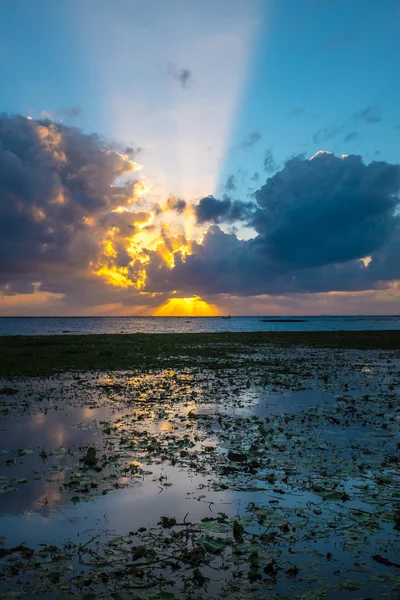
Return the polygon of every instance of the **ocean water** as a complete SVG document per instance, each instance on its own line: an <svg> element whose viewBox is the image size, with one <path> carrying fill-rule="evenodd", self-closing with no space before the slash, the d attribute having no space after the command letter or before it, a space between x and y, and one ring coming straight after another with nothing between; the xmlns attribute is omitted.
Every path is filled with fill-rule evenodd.
<svg viewBox="0 0 400 600"><path fill-rule="evenodd" d="M400 316L327 316L281 317L253 316L224 318L220 317L11 317L0 317L0 335L105 334L115 333L119 334L142 333L183 333L277 331L328 331L351 330L355 331L366 330L400 330Z"/></svg>

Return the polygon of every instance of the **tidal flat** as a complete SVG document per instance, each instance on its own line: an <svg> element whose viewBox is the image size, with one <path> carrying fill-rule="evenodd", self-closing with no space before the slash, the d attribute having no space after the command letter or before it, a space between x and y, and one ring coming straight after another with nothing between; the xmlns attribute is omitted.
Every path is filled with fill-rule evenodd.
<svg viewBox="0 0 400 600"><path fill-rule="evenodd" d="M84 600L112 598L116 600L232 599L270 598L274 600L365 599L397 599L400 593L399 535L400 531L400 331L353 332L184 334L0 337L0 598Z"/></svg>

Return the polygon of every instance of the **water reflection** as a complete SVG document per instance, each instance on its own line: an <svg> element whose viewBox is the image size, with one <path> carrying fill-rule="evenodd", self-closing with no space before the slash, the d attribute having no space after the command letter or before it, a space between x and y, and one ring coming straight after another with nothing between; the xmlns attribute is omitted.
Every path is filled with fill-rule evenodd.
<svg viewBox="0 0 400 600"><path fill-rule="evenodd" d="M135 377L125 373L91 379L88 387L83 377L70 386L66 377L58 386L45 385L49 402L36 399L27 407L25 416L2 418L0 436L6 452L0 454L0 486L6 489L0 496L0 530L8 545L48 543L59 545L69 539L85 542L95 534L121 535L139 528L156 526L162 516L175 517L179 523L185 518L193 523L222 512L231 517L251 512L249 504L258 505L267 511L291 514L297 528L309 512L322 537L313 540L312 551L337 553L338 538L332 528L332 507L338 511L338 520L354 508L372 510L362 486L373 470L382 471L382 454L377 452L388 443L380 437L394 432L351 419L353 403L368 414L381 408L358 399L316 390L276 394L239 378L223 387L216 373L183 374L162 371ZM350 497L334 504L325 501L318 484L331 493L338 487ZM93 469L82 468L82 461L90 444L97 448L98 462ZM306 562L311 543L308 538L295 548L305 555L294 560ZM374 362L372 376L357 365L354 376L367 381L379 371ZM235 458L225 460L229 451L238 453L238 465ZM83 407L66 404L86 401L91 405ZM224 476L218 468L220 458L226 469ZM353 476L359 463L361 479ZM207 419L199 418L199 413L211 415ZM201 462L201 456L215 457ZM107 487L100 486L102 479L107 481ZM321 568L330 574L330 565ZM80 485L68 487L72 480ZM17 402L24 399L22 390ZM11 492L3 481L10 482ZM261 525L254 521L249 527ZM278 535L288 533L284 528Z"/></svg>
<svg viewBox="0 0 400 600"><path fill-rule="evenodd" d="M193 519L200 519L209 513L209 505L196 500L196 488L209 489L208 478L191 474L179 468L154 464L141 464L136 461L129 463L135 467L141 466L146 475L136 477L132 487L112 492L95 500L74 505L69 496L63 492L63 485L77 466L78 461L76 453L83 446L97 442L101 437L99 422L113 422L116 429L123 429L126 425L124 418L126 411L116 412L107 407L97 408L70 408L42 411L30 416L4 418L1 423L1 440L4 451L0 456L0 476L13 481L24 478L24 483L13 483L13 490L0 494L0 530L10 544L35 544L43 540L54 543L62 543L67 538L73 538L84 530L101 527L123 533L147 524L155 526L161 514L167 514L181 520L188 511ZM153 430L168 434L174 430L174 424L168 419L158 420L154 410L152 425ZM228 503L228 495L219 493L211 494L215 506ZM141 416L150 417L145 409L128 412L131 420L133 413L139 421ZM133 482L131 477L119 480L121 484ZM185 414L194 407L185 407Z"/></svg>
<svg viewBox="0 0 400 600"><path fill-rule="evenodd" d="M198 499L203 494L197 488L208 488L207 478L199 476L191 476L173 467L163 468L152 466L153 476L147 476L145 481L138 480L133 487L120 490L99 498L93 501L76 505L63 501L62 495L56 490L42 487L42 496L34 496L30 493L30 499L34 499L31 509L19 510L13 514L1 512L0 521L0 530L10 545L17 545L23 542L30 546L44 541L48 543L61 544L67 539L73 539L85 532L95 529L111 531L121 534L136 530L140 527L155 527L161 515L167 515L181 521L189 513L188 520L196 521L212 514L209 509L209 502L213 502L213 508L216 514L219 510L227 512L229 506L236 510L231 494L214 492L207 493L207 504ZM46 510L40 510L37 502L45 497L49 503ZM169 485L165 487L160 486L160 477L166 477Z"/></svg>
<svg viewBox="0 0 400 600"><path fill-rule="evenodd" d="M106 407L96 409L67 407L67 409L61 409L45 411L30 415L19 417L5 417L0 423L1 440L2 446L11 449L33 447L45 448L53 450L66 445L77 445L98 434L96 427L96 419L109 420L113 413ZM89 436L83 429L74 426L78 423L82 423L89 430L93 427Z"/></svg>
<svg viewBox="0 0 400 600"><path fill-rule="evenodd" d="M210 514L210 501L214 511L234 512L251 499L257 500L257 494L248 495L238 492L212 492L207 476L193 475L186 470L175 467L141 463L145 476L135 478L133 487L116 491L92 501L72 504L69 496L63 492L63 486L79 463L75 451L100 439L99 422L112 422L116 430L124 430L133 419L137 427L146 427L155 433L168 434L174 432L177 409L173 411L173 418L169 418L168 411L141 409L117 412L104 405L99 408L73 407L44 410L30 416L4 418L1 423L1 439L4 450L0 462L0 475L15 480L26 477L27 482L13 484L15 490L0 494L0 531L13 543L37 543L40 528L40 538L59 543L66 537L77 535L84 528L95 528L101 524L121 533L126 531L128 522L130 528L141 527L144 522L155 525L162 512L181 520L188 511L193 519L200 519ZM295 395L269 394L259 390L243 393L239 400L239 408L225 407L232 414L265 416L269 414L301 409L319 402L332 401L333 396L316 392L299 392ZM184 420L199 408L195 402L187 402L178 410ZM207 490L207 503L196 500L196 489ZM201 412L216 412L216 405L203 405ZM107 379L107 385L115 384L115 377ZM131 476L120 483L132 483ZM157 390L163 394L164 388L160 386Z"/></svg>
<svg viewBox="0 0 400 600"><path fill-rule="evenodd" d="M337 396L331 393L318 390L308 390L285 393L272 393L259 388L258 389L242 391L237 397L234 404L203 404L200 409L196 404L186 411L186 415L193 411L199 414L227 414L239 417L248 417L255 416L262 418L272 415L297 414L304 410L315 407L320 406L330 405L336 401Z"/></svg>
<svg viewBox="0 0 400 600"><path fill-rule="evenodd" d="M9 514L24 515L24 519L31 518L35 512L40 513L41 517L50 518L52 512L61 504L68 501L62 494L61 487L65 481L67 473L76 460L70 452L95 438L100 434L94 426L93 418L102 414L105 419L111 415L107 407L100 410L70 408L66 410L52 410L18 418L10 417L2 420L0 433L4 452L1 454L0 467L0 476L4 477L3 482L12 482L10 486L11 490L0 494L1 531L9 530L7 523ZM86 430L73 426L78 422L83 423L87 426Z"/></svg>

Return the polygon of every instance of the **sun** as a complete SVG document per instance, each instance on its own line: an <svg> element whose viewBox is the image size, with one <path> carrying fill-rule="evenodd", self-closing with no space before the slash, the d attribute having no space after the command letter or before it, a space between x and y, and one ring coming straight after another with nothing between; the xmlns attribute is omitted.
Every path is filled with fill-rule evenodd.
<svg viewBox="0 0 400 600"><path fill-rule="evenodd" d="M195 317L218 316L219 312L216 306L208 303L197 296L192 297L178 298L171 298L166 302L155 310L154 316L168 316L179 317L186 316Z"/></svg>

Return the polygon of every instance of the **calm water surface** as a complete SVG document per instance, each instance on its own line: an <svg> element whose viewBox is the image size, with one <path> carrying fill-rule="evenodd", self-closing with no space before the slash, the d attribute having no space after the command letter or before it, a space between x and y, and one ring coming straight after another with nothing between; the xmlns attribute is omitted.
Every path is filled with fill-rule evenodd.
<svg viewBox="0 0 400 600"><path fill-rule="evenodd" d="M180 333L276 331L327 331L350 330L358 331L363 330L400 330L400 316L346 316L290 317L260 317L233 317L228 319L220 317L42 317L18 317L12 318L0 317L0 335L41 335L64 334L101 334L124 333Z"/></svg>

